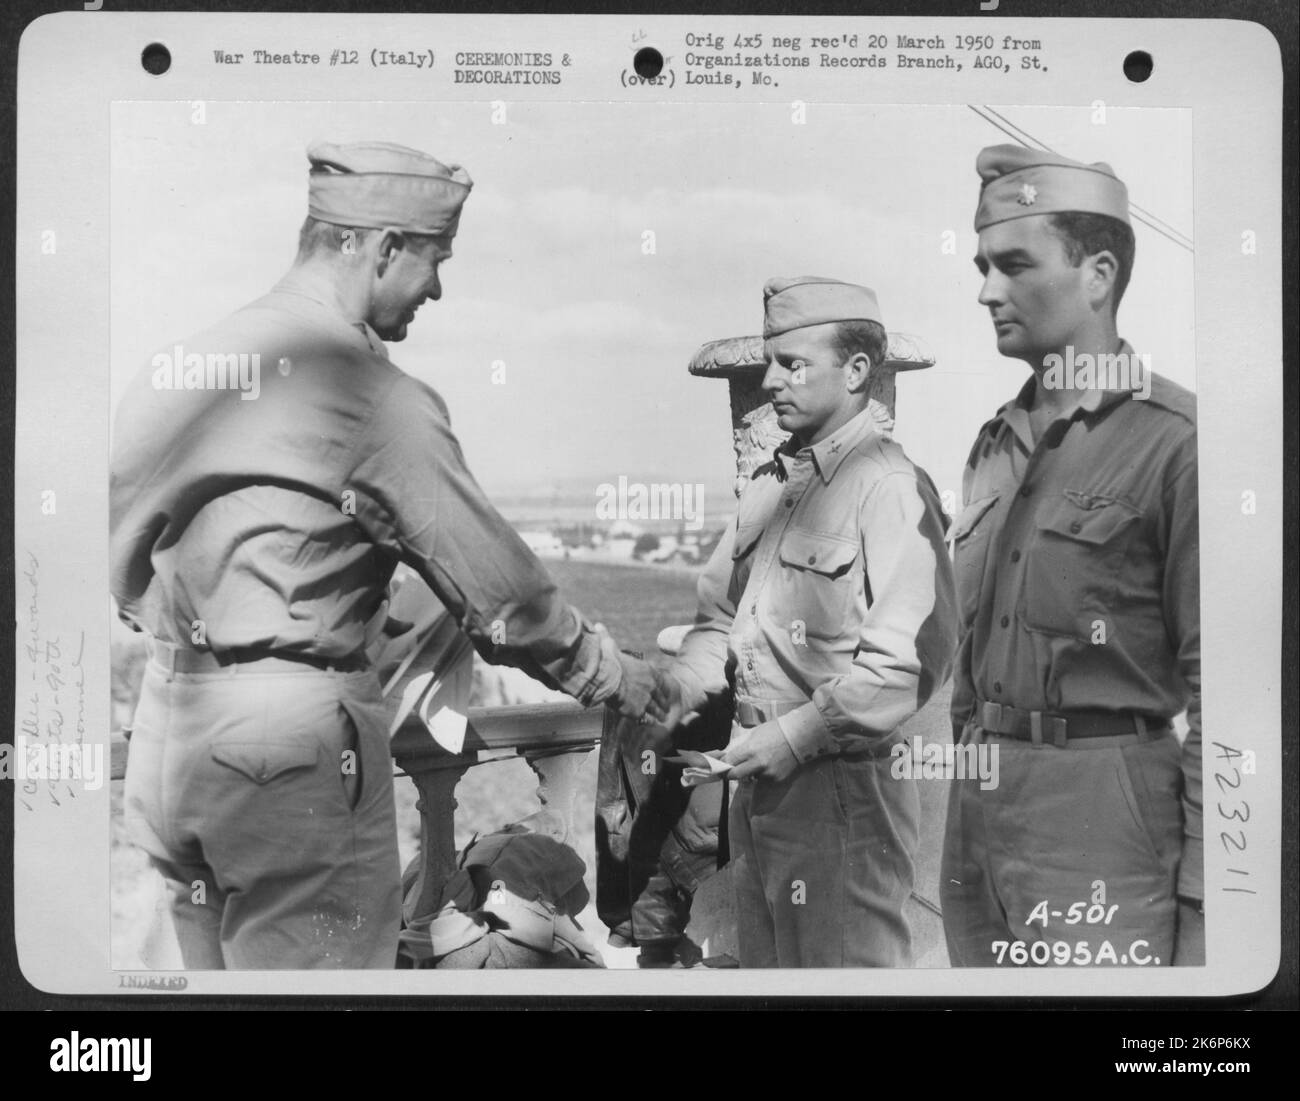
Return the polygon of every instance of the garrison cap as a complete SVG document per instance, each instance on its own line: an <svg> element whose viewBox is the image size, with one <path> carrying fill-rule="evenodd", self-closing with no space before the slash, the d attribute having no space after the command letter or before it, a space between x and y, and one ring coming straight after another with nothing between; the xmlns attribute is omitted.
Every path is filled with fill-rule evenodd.
<svg viewBox="0 0 1300 1101"><path fill-rule="evenodd" d="M792 278L773 278L764 286L764 338L769 338L799 328L835 322L862 320L884 324L874 291L867 287L821 277L804 276Z"/></svg>
<svg viewBox="0 0 1300 1101"><path fill-rule="evenodd" d="M451 237L456 233L461 208L473 184L467 172L458 165L446 165L425 153L399 145L382 142L362 142L344 145L315 140L306 149L310 163L308 210L311 217L332 224L363 228L393 227L414 233Z"/></svg>
<svg viewBox="0 0 1300 1101"><path fill-rule="evenodd" d="M1018 145L1003 144L985 148L978 155L976 168L982 182L974 226L977 232L991 225L1023 217L1069 212L1101 214L1129 224L1128 190L1109 165L1103 162L1085 164L1054 153L1026 148Z"/></svg>

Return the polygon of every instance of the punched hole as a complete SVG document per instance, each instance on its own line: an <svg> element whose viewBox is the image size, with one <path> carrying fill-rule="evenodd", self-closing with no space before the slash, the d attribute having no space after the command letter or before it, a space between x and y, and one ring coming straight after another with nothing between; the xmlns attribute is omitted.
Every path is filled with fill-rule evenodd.
<svg viewBox="0 0 1300 1101"><path fill-rule="evenodd" d="M638 50L634 58L633 67L638 76L644 79L653 79L661 74L664 62L662 54L654 47L645 47Z"/></svg>
<svg viewBox="0 0 1300 1101"><path fill-rule="evenodd" d="M152 75L156 76L164 74L170 68L171 62L170 52L163 44L154 42L146 46L141 55L141 63L143 68Z"/></svg>
<svg viewBox="0 0 1300 1101"><path fill-rule="evenodd" d="M1133 51L1126 56L1123 65L1123 71L1129 80L1136 83L1144 82L1150 77L1153 70L1153 60L1150 54L1145 51Z"/></svg>

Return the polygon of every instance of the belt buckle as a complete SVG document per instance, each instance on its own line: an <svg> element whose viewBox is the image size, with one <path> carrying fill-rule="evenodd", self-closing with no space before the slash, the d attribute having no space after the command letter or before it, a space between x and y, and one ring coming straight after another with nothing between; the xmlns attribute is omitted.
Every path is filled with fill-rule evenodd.
<svg viewBox="0 0 1300 1101"><path fill-rule="evenodd" d="M157 663L164 671L169 679L173 678L177 671L177 658L181 648L151 637L147 642L147 649L149 658Z"/></svg>
<svg viewBox="0 0 1300 1101"><path fill-rule="evenodd" d="M981 724L986 731L991 731L997 734L1003 733L1003 704L984 701L981 708Z"/></svg>
<svg viewBox="0 0 1300 1101"><path fill-rule="evenodd" d="M1054 745L1058 748L1064 749L1067 745L1068 723L1066 719L1053 716L1050 720L1052 739Z"/></svg>
<svg viewBox="0 0 1300 1101"><path fill-rule="evenodd" d="M1041 748L1044 743L1044 732L1045 726L1052 746L1062 749L1067 747L1068 723L1066 719L1039 711L1031 711L1029 714L1031 742L1035 748Z"/></svg>

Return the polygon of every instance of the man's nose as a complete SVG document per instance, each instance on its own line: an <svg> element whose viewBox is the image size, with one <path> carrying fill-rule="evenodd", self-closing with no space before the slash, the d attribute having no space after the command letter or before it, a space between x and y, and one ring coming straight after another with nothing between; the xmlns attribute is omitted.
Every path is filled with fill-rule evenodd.
<svg viewBox="0 0 1300 1101"><path fill-rule="evenodd" d="M429 291L427 296L430 300L437 301L441 298L442 292L442 286L439 275L435 273L432 278Z"/></svg>
<svg viewBox="0 0 1300 1101"><path fill-rule="evenodd" d="M986 306L993 306L999 304L1003 301L1003 284L1001 278L996 271L990 270L984 277L978 299L979 304Z"/></svg>
<svg viewBox="0 0 1300 1101"><path fill-rule="evenodd" d="M760 387L765 391L773 393L785 387L784 369L774 360L769 362Z"/></svg>

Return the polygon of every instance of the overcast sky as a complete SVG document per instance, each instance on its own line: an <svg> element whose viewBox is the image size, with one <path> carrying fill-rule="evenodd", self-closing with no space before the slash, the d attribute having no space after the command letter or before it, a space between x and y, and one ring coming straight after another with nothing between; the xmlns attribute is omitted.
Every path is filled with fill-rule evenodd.
<svg viewBox="0 0 1300 1101"><path fill-rule="evenodd" d="M818 274L875 287L889 328L918 335L938 359L936 369L899 376L897 438L942 489L959 489L961 468L977 429L1028 377L1024 364L998 356L974 264L975 156L983 146L1011 140L965 107L811 106L805 125L792 125L788 105L510 104L507 125L492 125L485 104L209 103L203 124L194 124L189 103L118 103L113 114L112 399L149 356L264 293L288 269L306 207L306 145L311 138L397 141L466 167L475 181L443 279L443 300L423 307L405 342L389 345L393 361L443 394L472 468L489 493L505 494L558 481L568 487L631 478L727 485L733 472L726 383L688 377L687 363L701 342L760 330L762 284L773 275ZM1100 126L1089 109L993 106L1052 149L1086 161L1107 160L1128 185L1132 200L1187 235L1193 234L1191 112L1111 108ZM1194 390L1192 254L1137 223L1137 262L1120 315L1120 331L1160 372ZM491 382L494 360L506 363L505 385ZM956 232L956 255L941 251L946 230ZM655 232L655 255L641 252L645 230Z"/></svg>

